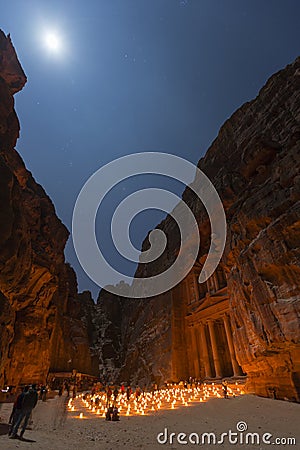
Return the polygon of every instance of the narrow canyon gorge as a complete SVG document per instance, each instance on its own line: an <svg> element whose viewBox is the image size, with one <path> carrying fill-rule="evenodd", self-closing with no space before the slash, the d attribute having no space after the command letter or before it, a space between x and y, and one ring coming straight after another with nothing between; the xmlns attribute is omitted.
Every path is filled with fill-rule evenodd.
<svg viewBox="0 0 300 450"><path fill-rule="evenodd" d="M95 304L89 291L78 293L76 276L70 265L65 262L64 251L69 233L56 214L54 206L42 187L33 178L15 148L20 128L14 105L14 95L22 89L27 81L9 36L0 31L0 338L0 386L34 381L45 382L49 373L76 371L113 381L144 384L184 380L191 376L202 379L242 378L246 380L246 390L265 397L276 394L276 398L300 402L300 323L299 319L300 273L300 57L270 78L255 99L242 105L222 126L218 135L197 166L213 183L223 203L227 221L227 240L224 254L216 271L205 283L199 284L198 279L209 249L211 228L205 208L188 186L181 197L196 217L201 239L201 249L193 269L180 283L171 290L156 297L136 300L127 297L127 287L124 283L124 296L117 297L102 288ZM148 277L161 272L175 260L180 248L180 235L173 217L167 216L157 227L166 234L168 244L165 252L154 262L138 265L135 277ZM141 250L147 250L150 244L147 236Z"/></svg>

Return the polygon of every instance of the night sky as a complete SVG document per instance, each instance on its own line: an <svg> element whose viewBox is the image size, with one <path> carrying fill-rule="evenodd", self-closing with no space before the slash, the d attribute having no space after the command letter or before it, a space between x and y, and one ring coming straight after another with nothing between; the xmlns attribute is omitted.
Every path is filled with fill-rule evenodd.
<svg viewBox="0 0 300 450"><path fill-rule="evenodd" d="M28 168L53 200L58 215L70 230L73 207L80 189L91 174L106 163L126 154L147 151L161 151L181 156L194 163L198 162L216 136L221 125L243 103L254 98L269 76L294 60L299 53L300 34L299 29L300 1L234 0L97 0L75 1L11 0L0 2L0 28L9 33L28 79L26 87L15 96L17 113L21 124L21 135L16 146ZM109 258L128 274L133 274L135 266L120 259L114 252L110 240L104 236L114 209L121 199L129 193L146 186L166 187L181 195L184 186L150 176L142 179L137 177L117 187L99 212L98 236ZM139 248L144 237L163 217L161 212L151 210L138 216L132 224L131 231L133 242ZM66 258L76 270L80 290L91 289L95 297L99 289L82 271L76 258L70 237L66 250ZM52 33L59 42L57 50L50 49L45 41L47 33Z"/></svg>

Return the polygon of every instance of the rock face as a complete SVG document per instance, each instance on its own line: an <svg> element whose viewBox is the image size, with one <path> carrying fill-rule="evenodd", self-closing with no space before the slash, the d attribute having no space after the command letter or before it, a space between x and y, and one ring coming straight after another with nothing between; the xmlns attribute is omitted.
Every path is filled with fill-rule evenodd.
<svg viewBox="0 0 300 450"><path fill-rule="evenodd" d="M26 77L20 65L9 36L0 31L0 203L0 386L6 383L15 384L22 382L44 382L49 370L70 370L74 368L85 373L92 371L87 331L81 319L80 310L80 303L77 297L77 284L74 272L64 261L64 248L69 232L56 216L53 204L41 186L37 184L14 148L19 134L19 123L14 107L14 94L23 88L26 82Z"/></svg>
<svg viewBox="0 0 300 450"><path fill-rule="evenodd" d="M96 338L94 342L93 348L98 360L100 372L102 375L103 380L113 381L117 378L122 359L121 346L121 325L123 313L122 308L122 303L119 297L112 295L103 289L99 292L97 303L94 310L95 312L94 317L95 331Z"/></svg>
<svg viewBox="0 0 300 450"><path fill-rule="evenodd" d="M102 289L99 294L96 305L91 298L88 307L86 300L83 304L82 313L84 317L84 322L87 327L89 335L89 340L91 344L91 350L93 357L94 366L99 370L103 381L114 382L119 378L120 370L123 364L125 355L123 342L127 333L127 329L128 325L125 319L127 315L124 311L124 305L123 298L112 294L104 289ZM124 292L128 291L128 285L123 283ZM126 305L129 306L130 300L127 300ZM87 292L79 295L87 295Z"/></svg>
<svg viewBox="0 0 300 450"><path fill-rule="evenodd" d="M272 390L278 398L285 398L300 401L300 332L299 311L300 289L300 125L300 57L295 62L271 77L255 99L239 108L222 127L217 137L198 166L212 181L222 200L226 213L228 229L227 242L221 265L226 275L226 299L230 325L216 327L217 339L226 332L231 332L237 364L247 376L247 389L265 397ZM137 382L184 378L192 374L196 352L204 352L198 333L194 337L196 344L192 344L187 325L199 312L204 301L201 297L201 286L196 283L197 296L189 287L186 279L166 294L151 299L138 301L123 300L123 322L130 325L122 338L125 360L120 372L120 378L130 377ZM168 251L154 264L139 264L136 277L155 274L170 264L178 252L178 233L171 218L167 217L159 226L168 236ZM194 213L199 225L202 247L195 268L202 264L208 249L210 234L208 218L200 201L187 188L183 195L183 199ZM188 306L195 294L195 307ZM229 350L230 345L225 345L222 351ZM145 240L144 249L150 244ZM209 339L208 330L205 338Z"/></svg>

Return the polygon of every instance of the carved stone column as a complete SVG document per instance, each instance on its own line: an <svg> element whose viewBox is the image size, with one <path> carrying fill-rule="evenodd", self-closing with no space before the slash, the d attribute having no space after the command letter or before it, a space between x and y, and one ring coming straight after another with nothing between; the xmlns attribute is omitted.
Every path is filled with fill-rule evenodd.
<svg viewBox="0 0 300 450"><path fill-rule="evenodd" d="M200 370L199 357L199 353L197 343L196 330L194 326L192 327L191 328L192 346L192 351L194 367L195 375L197 377L201 376L200 375Z"/></svg>
<svg viewBox="0 0 300 450"><path fill-rule="evenodd" d="M195 296L195 301L199 301L199 288L198 284L197 277L194 273L192 276L193 278L193 284Z"/></svg>
<svg viewBox="0 0 300 450"><path fill-rule="evenodd" d="M226 334L228 346L230 354L231 360L234 376L240 376L242 373L241 369L236 359L235 353L230 324L230 320L228 316L226 314L223 318L224 326Z"/></svg>
<svg viewBox="0 0 300 450"><path fill-rule="evenodd" d="M222 373L220 361L218 353L217 339L216 338L215 332L214 325L213 321L208 321L209 330L212 348L213 357L216 375L216 378L222 378Z"/></svg>
<svg viewBox="0 0 300 450"><path fill-rule="evenodd" d="M216 271L215 271L212 276L213 278L213 283L215 288L215 292L217 292L219 289L219 287L217 275Z"/></svg>
<svg viewBox="0 0 300 450"><path fill-rule="evenodd" d="M205 332L205 326L202 322L200 325L200 332L201 346L201 350L204 366L205 371L205 375L207 378L211 378L212 376L210 363L208 349L206 337Z"/></svg>
<svg viewBox="0 0 300 450"><path fill-rule="evenodd" d="M209 294L211 294L215 293L216 289L214 281L213 274L206 282L207 287Z"/></svg>
<svg viewBox="0 0 300 450"><path fill-rule="evenodd" d="M185 290L186 299L186 303L188 306L191 302L190 293L187 279L186 278L184 282Z"/></svg>
<svg viewBox="0 0 300 450"><path fill-rule="evenodd" d="M208 294L210 294L211 290L210 284L210 280L208 278L205 283L206 283L206 286Z"/></svg>

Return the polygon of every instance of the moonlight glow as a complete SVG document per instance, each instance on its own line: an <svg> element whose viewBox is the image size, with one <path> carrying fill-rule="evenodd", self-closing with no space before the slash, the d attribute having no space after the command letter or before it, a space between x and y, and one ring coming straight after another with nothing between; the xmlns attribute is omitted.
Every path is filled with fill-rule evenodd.
<svg viewBox="0 0 300 450"><path fill-rule="evenodd" d="M44 43L47 49L52 52L55 53L60 53L62 49L62 44L61 39L57 33L53 32L49 32L45 34L44 39Z"/></svg>

